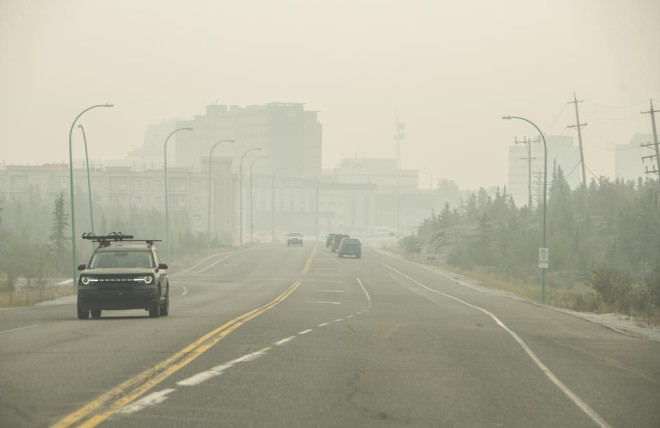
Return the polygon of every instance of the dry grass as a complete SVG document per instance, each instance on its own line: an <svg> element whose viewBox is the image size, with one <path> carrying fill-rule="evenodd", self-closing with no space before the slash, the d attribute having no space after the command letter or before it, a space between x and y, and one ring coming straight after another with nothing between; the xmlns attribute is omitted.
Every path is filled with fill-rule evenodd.
<svg viewBox="0 0 660 428"><path fill-rule="evenodd" d="M48 286L40 289L30 288L20 288L13 291L12 293L5 291L0 292L0 308L30 306L40 302L51 300L65 296L75 295L76 292L71 285L66 285L64 286Z"/></svg>

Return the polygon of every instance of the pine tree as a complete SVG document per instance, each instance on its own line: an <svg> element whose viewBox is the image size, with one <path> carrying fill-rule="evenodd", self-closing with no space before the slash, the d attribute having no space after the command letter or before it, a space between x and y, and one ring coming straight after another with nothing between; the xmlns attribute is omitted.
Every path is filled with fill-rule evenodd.
<svg viewBox="0 0 660 428"><path fill-rule="evenodd" d="M56 198L54 204L53 216L52 233L50 237L52 248L56 256L56 268L59 272L60 261L67 245L65 235L68 225L68 213L65 212L65 202L63 193L60 193Z"/></svg>

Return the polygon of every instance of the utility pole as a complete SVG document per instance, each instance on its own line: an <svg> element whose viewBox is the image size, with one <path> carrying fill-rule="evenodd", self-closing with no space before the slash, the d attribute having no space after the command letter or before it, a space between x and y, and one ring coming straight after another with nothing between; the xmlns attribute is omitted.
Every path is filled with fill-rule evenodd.
<svg viewBox="0 0 660 428"><path fill-rule="evenodd" d="M527 158L520 158L523 160L528 160L528 206L531 210L532 206L532 178L531 161L536 158L531 158L531 142L536 142L537 143L541 141L538 138L535 140L528 139L527 137L523 137L523 141L518 141L516 137L515 144L526 144L527 146L528 155Z"/></svg>
<svg viewBox="0 0 660 428"><path fill-rule="evenodd" d="M648 159L652 159L654 156L656 160L655 169L649 171L647 166L646 174L650 174L653 173L657 173L660 180L660 152L657 132L655 118L655 113L660 112L660 110L654 110L652 100L650 102L650 111L642 112L642 114L650 114L651 116L652 127L654 140L654 144L650 143L640 145L643 147L649 147L654 146L655 151L655 155L651 155L642 157L643 160Z"/></svg>
<svg viewBox="0 0 660 428"><path fill-rule="evenodd" d="M578 105L578 103L585 101L583 100L577 100L575 93L574 94L574 100L567 104L574 104L575 106L576 122L578 123L575 125L568 125L567 128L577 128L582 170L582 174L584 189L584 198L585 218L589 219L588 210L588 206L587 191L588 185L586 179L586 169L583 148L581 130L582 127L587 126L587 123L580 123Z"/></svg>
<svg viewBox="0 0 660 428"><path fill-rule="evenodd" d="M650 103L650 110L646 112L642 112L642 114L650 114L651 118L654 141L653 145L655 150L655 155L651 155L642 157L642 160L655 158L655 168L650 171L646 167L646 174L658 173L658 178L655 202L656 210L658 207L658 195L660 192L660 152L657 132L655 118L655 113L660 111L660 110L654 110L652 100L651 98ZM642 144L642 147L651 147L651 142L646 144Z"/></svg>
<svg viewBox="0 0 660 428"><path fill-rule="evenodd" d="M534 173L536 176L536 180L537 190L536 192L537 200L540 200L543 192L543 171L538 170L540 171L535 171Z"/></svg>

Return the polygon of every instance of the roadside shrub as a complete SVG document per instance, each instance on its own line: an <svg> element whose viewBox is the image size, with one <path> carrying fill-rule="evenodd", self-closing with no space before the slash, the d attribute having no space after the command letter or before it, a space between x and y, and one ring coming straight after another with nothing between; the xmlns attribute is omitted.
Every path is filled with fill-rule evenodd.
<svg viewBox="0 0 660 428"><path fill-rule="evenodd" d="M411 234L400 239L398 244L400 248L409 253L419 253L421 249L421 243L422 243L421 239L414 234Z"/></svg>
<svg viewBox="0 0 660 428"><path fill-rule="evenodd" d="M600 295L603 301L608 304L616 306L628 292L633 282L633 278L629 273L610 266L602 266L594 268L589 283Z"/></svg>
<svg viewBox="0 0 660 428"><path fill-rule="evenodd" d="M589 283L600 295L604 303L615 308L620 312L627 314L632 315L636 312L645 312L652 308L653 302L653 296L650 284L636 284L633 277L629 272L608 266L602 266L594 269L591 279Z"/></svg>

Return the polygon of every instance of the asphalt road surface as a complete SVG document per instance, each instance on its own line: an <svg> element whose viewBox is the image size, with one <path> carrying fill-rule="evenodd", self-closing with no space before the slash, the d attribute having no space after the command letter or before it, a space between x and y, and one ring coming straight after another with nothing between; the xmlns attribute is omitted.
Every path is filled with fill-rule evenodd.
<svg viewBox="0 0 660 428"><path fill-rule="evenodd" d="M170 316L151 320L145 311L104 311L102 319L78 321L74 304L0 310L0 426L209 427L368 427L372 426L457 427L660 427L660 343L618 334L604 327L546 308L462 286L430 269L364 247L362 259L339 258L321 246L293 247L266 245L214 256L185 272L171 275Z"/></svg>

